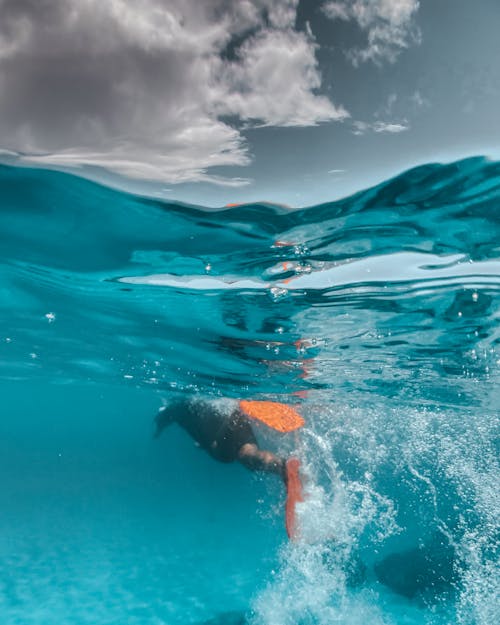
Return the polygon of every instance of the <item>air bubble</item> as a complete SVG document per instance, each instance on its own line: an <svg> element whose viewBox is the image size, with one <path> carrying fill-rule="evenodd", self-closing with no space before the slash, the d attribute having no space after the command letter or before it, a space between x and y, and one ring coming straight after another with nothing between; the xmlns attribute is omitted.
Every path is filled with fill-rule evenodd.
<svg viewBox="0 0 500 625"><path fill-rule="evenodd" d="M271 298L275 301L282 299L288 295L288 291L286 288L276 287L272 287L270 290Z"/></svg>
<svg viewBox="0 0 500 625"><path fill-rule="evenodd" d="M293 251L296 256L304 256L310 253L310 251L308 247L304 244L298 244L294 246Z"/></svg>

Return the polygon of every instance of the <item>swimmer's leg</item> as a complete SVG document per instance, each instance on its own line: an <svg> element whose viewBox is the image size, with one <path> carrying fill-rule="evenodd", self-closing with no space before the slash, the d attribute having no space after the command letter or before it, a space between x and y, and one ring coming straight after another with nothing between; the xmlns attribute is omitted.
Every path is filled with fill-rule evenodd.
<svg viewBox="0 0 500 625"><path fill-rule="evenodd" d="M257 445L252 443L246 443L239 450L237 458L240 463L250 470L255 471L260 471L272 473L279 475L284 481L286 478L286 461L271 452L259 449Z"/></svg>
<svg viewBox="0 0 500 625"><path fill-rule="evenodd" d="M246 443L240 449L237 457L240 462L249 469L253 471L263 471L273 473L278 475L283 479L287 492L286 506L285 510L286 514L286 528L288 536L291 540L295 540L299 538L300 534L296 519L295 508L297 503L303 501L302 483L299 472L300 465L298 458L292 458L285 460L268 451L260 450L256 444L252 443Z"/></svg>
<svg viewBox="0 0 500 625"><path fill-rule="evenodd" d="M160 409L157 415L154 420L154 429L153 438L158 438L166 427L173 423L174 419L172 411L167 405L163 405Z"/></svg>

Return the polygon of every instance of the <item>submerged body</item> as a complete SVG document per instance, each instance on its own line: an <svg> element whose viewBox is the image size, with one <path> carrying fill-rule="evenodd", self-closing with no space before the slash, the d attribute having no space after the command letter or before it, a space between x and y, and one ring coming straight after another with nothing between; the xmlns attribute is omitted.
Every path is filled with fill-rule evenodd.
<svg viewBox="0 0 500 625"><path fill-rule="evenodd" d="M238 402L224 402L189 399L176 401L160 409L155 421L156 426L155 437L158 437L167 426L175 422L188 432L198 445L212 456L217 461L227 463L237 460L251 470L263 471L279 474L284 480L286 475L286 461L269 451L260 450L249 419L239 408Z"/></svg>
<svg viewBox="0 0 500 625"><path fill-rule="evenodd" d="M251 425L251 417L247 416L241 408L242 402L220 401L211 401L195 399L187 399L173 402L161 408L155 419L156 426L155 437L159 436L166 427L175 422L185 429L197 444L211 455L215 460L226 463L238 461L250 470L272 473L280 476L284 482L287 490L286 513L286 525L287 533L290 538L298 537L295 510L296 503L302 501L302 485L299 474L299 462L296 458L284 459L269 451L260 449Z"/></svg>

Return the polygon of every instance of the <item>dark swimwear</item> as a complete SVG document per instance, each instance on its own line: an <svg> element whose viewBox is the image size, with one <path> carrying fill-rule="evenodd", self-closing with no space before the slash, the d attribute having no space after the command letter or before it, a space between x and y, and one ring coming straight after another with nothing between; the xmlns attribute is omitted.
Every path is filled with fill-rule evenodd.
<svg viewBox="0 0 500 625"><path fill-rule="evenodd" d="M175 421L189 433L192 438L216 460L228 463L237 459L239 451L246 444L258 445L248 419L237 409L230 413L225 414L216 409L210 402L196 401L187 402L179 402L169 406L168 411L172 421Z"/></svg>

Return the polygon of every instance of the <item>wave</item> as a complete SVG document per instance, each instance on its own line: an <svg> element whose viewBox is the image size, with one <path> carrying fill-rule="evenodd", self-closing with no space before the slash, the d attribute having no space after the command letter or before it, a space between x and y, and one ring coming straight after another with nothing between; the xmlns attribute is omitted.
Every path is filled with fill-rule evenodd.
<svg viewBox="0 0 500 625"><path fill-rule="evenodd" d="M348 198L304 209L290 209L263 203L213 209L132 195L56 171L0 166L0 314L1 318L0 373L5 380L124 385L155 390L161 396L172 393L276 399L300 403L308 424L297 450L309 479L308 496L300 512L305 541L282 548L278 573L256 594L249 619L260 625L402 622L415 623L492 623L494 584L497 444L499 394L500 208L500 164L476 157L448 165L426 164ZM411 603L394 603L391 592Z"/></svg>
<svg viewBox="0 0 500 625"><path fill-rule="evenodd" d="M1 166L0 260L3 270L3 329L9 349L9 370L2 373L19 377L41 374L57 380L61 371L77 379L97 375L118 382L218 390L226 394L267 393L286 387L286 393L323 385L321 369L332 375L341 353L358 366L360 384L366 388L366 350L372 350L404 370L408 362L430 370L461 368L480 374L491 368L498 339L495 314L500 282L499 250L500 232L500 165L478 157L449 165L424 165L349 198L297 211L262 203L212 210L131 195L60 172ZM320 366L306 380L300 365L313 354ZM51 349L56 340L62 349Z"/></svg>

